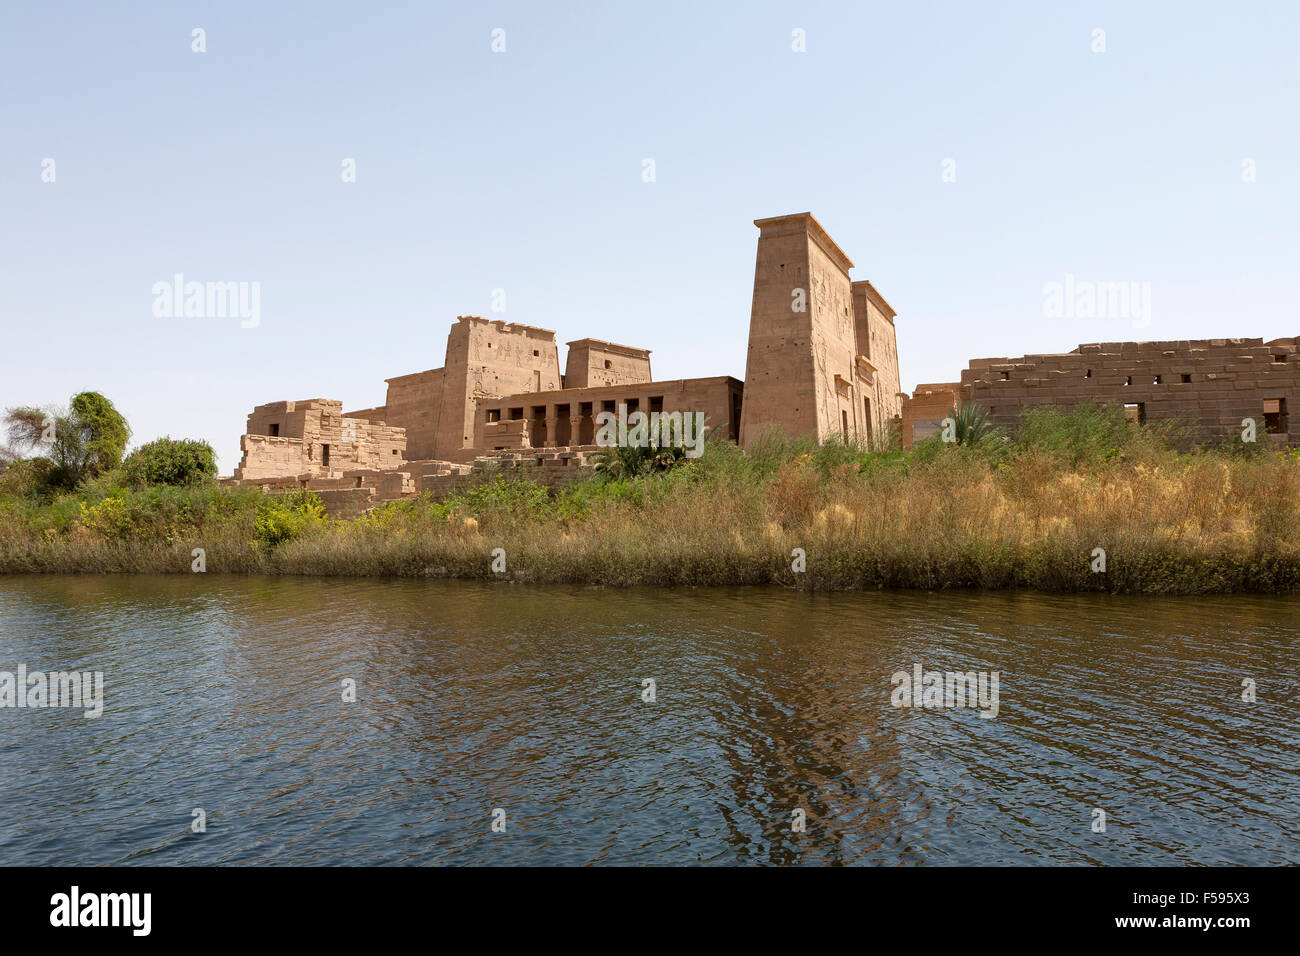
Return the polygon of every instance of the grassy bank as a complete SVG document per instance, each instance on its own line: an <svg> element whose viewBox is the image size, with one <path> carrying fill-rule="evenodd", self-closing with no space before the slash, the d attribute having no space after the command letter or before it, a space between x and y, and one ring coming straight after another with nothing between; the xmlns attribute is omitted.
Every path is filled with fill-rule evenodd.
<svg viewBox="0 0 1300 956"><path fill-rule="evenodd" d="M1004 587L1158 593L1292 590L1300 584L1300 462L1294 454L1240 448L1176 452L1173 431L1128 425L1116 409L1085 409L1075 415L1033 412L1014 435L968 430L961 445L929 439L908 450L869 451L842 445L770 439L744 452L724 443L710 443L702 457L663 472L594 478L554 495L531 483L496 478L440 503L424 499L384 506L357 520L326 519L313 495L266 496L249 489L118 487L110 477L47 501L0 484L0 572L191 572L193 548L204 548L207 572L430 576L622 585L774 584L814 589ZM794 548L806 554L806 571L791 570ZM491 569L495 548L505 551L505 573ZM1105 550L1105 572L1093 571L1098 548Z"/></svg>

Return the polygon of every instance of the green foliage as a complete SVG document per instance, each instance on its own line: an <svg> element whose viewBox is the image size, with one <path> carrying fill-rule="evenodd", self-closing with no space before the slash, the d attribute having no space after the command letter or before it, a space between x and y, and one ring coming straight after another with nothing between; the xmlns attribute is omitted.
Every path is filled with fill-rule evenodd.
<svg viewBox="0 0 1300 956"><path fill-rule="evenodd" d="M955 443L964 446L980 444L993 430L986 411L979 403L965 402L960 404L953 414Z"/></svg>
<svg viewBox="0 0 1300 956"><path fill-rule="evenodd" d="M0 498L36 498L43 494L52 484L51 473L55 465L47 458L33 458L10 463L3 473L0 473Z"/></svg>
<svg viewBox="0 0 1300 956"><path fill-rule="evenodd" d="M1185 426L1178 422L1165 422L1140 425L1129 420L1122 405L1085 403L1068 412L1048 407L1037 407L1024 410L1014 439L1018 451L1046 451L1070 466L1110 461L1128 455L1165 451L1184 443Z"/></svg>
<svg viewBox="0 0 1300 956"><path fill-rule="evenodd" d="M95 392L83 392L73 397L68 411L30 407L9 408L3 418L14 454L31 453L39 448L48 450L48 454L41 456L49 463L39 471L44 480L36 493L43 497L75 488L82 481L102 474L120 465L130 433L126 420L104 396Z"/></svg>
<svg viewBox="0 0 1300 956"><path fill-rule="evenodd" d="M256 513L255 532L258 541L269 549L299 537L310 529L321 526L325 520L324 506L318 495L305 489L285 494L269 495L258 505Z"/></svg>
<svg viewBox="0 0 1300 956"><path fill-rule="evenodd" d="M106 397L96 392L83 392L73 397L70 404L72 418L82 443L81 467L76 480L94 476L120 465L131 433L126 420Z"/></svg>
<svg viewBox="0 0 1300 956"><path fill-rule="evenodd" d="M647 445L619 444L604 447L595 455L597 475L607 480L619 480L649 474L662 474L691 461L681 435L673 433L668 419L660 419L658 433L650 433ZM716 429L703 424L697 438L703 451ZM695 410L683 412L683 419L694 423Z"/></svg>
<svg viewBox="0 0 1300 956"><path fill-rule="evenodd" d="M178 486L200 485L211 482L217 474L215 452L207 442L191 440L175 440L165 437L141 446L128 455L123 465L124 479L130 486L138 488L157 485Z"/></svg>
<svg viewBox="0 0 1300 956"><path fill-rule="evenodd" d="M490 515L511 518L542 517L549 510L550 496L546 487L535 482L498 475L493 478L453 494L443 503L448 512L476 516Z"/></svg>
<svg viewBox="0 0 1300 956"><path fill-rule="evenodd" d="M205 547L210 569L248 572L409 575L501 579L488 570L487 555L497 545L508 549L510 580L598 584L759 584L827 589L866 587L1036 587L1050 589L1192 593L1240 590L1287 590L1300 586L1300 450L1269 454L1264 442L1245 461L1220 448L1181 456L1173 446L1171 428L1131 425L1118 407L1086 407L1067 413L1043 409L1027 415L1013 438L972 423L963 443L943 443L937 434L903 450L836 439L819 444L772 433L743 450L718 441L689 466L600 476L550 490L507 467L438 501L429 496L381 505L356 521L326 520L319 497L307 491L271 497L251 488L158 484L139 487L127 478L135 463L85 479L71 493L33 495L53 461L19 461L0 477L0 571L137 571L189 573L192 547ZM818 556L803 575L791 573L789 555L796 545ZM1096 546L1108 550L1109 571L1092 573L1088 556Z"/></svg>

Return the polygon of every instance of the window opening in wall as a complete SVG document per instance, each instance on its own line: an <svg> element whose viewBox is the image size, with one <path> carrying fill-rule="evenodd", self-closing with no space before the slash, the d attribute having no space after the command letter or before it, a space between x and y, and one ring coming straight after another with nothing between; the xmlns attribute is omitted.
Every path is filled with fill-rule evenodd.
<svg viewBox="0 0 1300 956"><path fill-rule="evenodd" d="M1009 380L1010 376L1009 371L1001 371L1000 376L1001 380Z"/></svg>
<svg viewBox="0 0 1300 956"><path fill-rule="evenodd" d="M847 440L848 432L848 423L847 410L841 410L842 418L842 434Z"/></svg>
<svg viewBox="0 0 1300 956"><path fill-rule="evenodd" d="M268 428L268 433L270 437L279 437L279 423L271 423Z"/></svg>
<svg viewBox="0 0 1300 956"><path fill-rule="evenodd" d="M652 396L649 400L649 409L651 413L659 412L662 413L663 409L663 396Z"/></svg>
<svg viewBox="0 0 1300 956"><path fill-rule="evenodd" d="M330 444L322 444L322 455L321 462L322 466L328 468L330 463Z"/></svg>
<svg viewBox="0 0 1300 956"><path fill-rule="evenodd" d="M603 367L607 370L612 369L612 364L611 360L606 359L603 363Z"/></svg>
<svg viewBox="0 0 1300 956"><path fill-rule="evenodd" d="M533 350L533 356L538 358L540 354L539 350Z"/></svg>
<svg viewBox="0 0 1300 956"><path fill-rule="evenodd" d="M522 407L509 408L509 420L522 420L524 416L523 414L524 410Z"/></svg>
<svg viewBox="0 0 1300 956"><path fill-rule="evenodd" d="M1145 413L1145 403L1134 403L1125 405L1125 412L1127 420L1132 424L1144 424L1146 420Z"/></svg>
<svg viewBox="0 0 1300 956"><path fill-rule="evenodd" d="M1131 386L1132 384L1132 376L1128 376L1127 378L1126 376L1125 386Z"/></svg>
<svg viewBox="0 0 1300 956"><path fill-rule="evenodd" d="M1264 399L1263 406L1266 432L1272 434L1286 434L1288 430L1287 423L1286 398L1277 398L1275 399Z"/></svg>
<svg viewBox="0 0 1300 956"><path fill-rule="evenodd" d="M1284 354L1274 354L1272 357L1272 361L1275 363L1285 363L1287 360L1287 356Z"/></svg>
<svg viewBox="0 0 1300 956"><path fill-rule="evenodd" d="M501 409L488 409L486 413L486 420L489 424L501 421Z"/></svg>
<svg viewBox="0 0 1300 956"><path fill-rule="evenodd" d="M1087 379L1092 379L1092 370L1087 368L1084 378Z"/></svg>
<svg viewBox="0 0 1300 956"><path fill-rule="evenodd" d="M1154 377L1153 384L1157 385L1162 384L1162 375L1155 375Z"/></svg>
<svg viewBox="0 0 1300 956"><path fill-rule="evenodd" d="M1191 383L1191 373L1181 373L1181 383Z"/></svg>
<svg viewBox="0 0 1300 956"><path fill-rule="evenodd" d="M639 399L636 398L626 399L627 414L630 416L631 414L639 409Z"/></svg>

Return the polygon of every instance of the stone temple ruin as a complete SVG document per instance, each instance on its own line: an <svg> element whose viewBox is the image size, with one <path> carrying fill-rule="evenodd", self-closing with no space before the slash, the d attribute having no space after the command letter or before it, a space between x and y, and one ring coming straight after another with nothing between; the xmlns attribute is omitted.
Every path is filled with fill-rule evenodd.
<svg viewBox="0 0 1300 956"><path fill-rule="evenodd" d="M488 469L524 469L529 476L553 487L589 473L600 412L704 413L712 435L745 444L772 426L792 435L843 436L872 442L896 427L902 404L892 309L870 282L849 279L853 264L810 213L758 220L759 235L745 384L732 377L654 380L649 350L588 337L568 343L563 371L553 330L463 315L450 328L443 367L388 378L384 405L345 412L337 400L278 401L254 408L241 441L243 456L231 482L277 490L306 488L319 492L333 514L356 514L379 502L429 492L442 496Z"/></svg>
<svg viewBox="0 0 1300 956"><path fill-rule="evenodd" d="M1300 433L1292 431L1288 411L1300 382L1300 362L1296 355L1296 339L1229 338L1225 339L1085 344L1068 353L971 360L958 383L920 385L904 404L901 420L902 440L907 444L939 431L942 419L961 402L974 402L986 409L992 425L1013 426L1025 407L1050 405L1067 411L1085 403L1122 403L1133 422L1181 419L1190 425L1193 439L1213 444L1242 433L1244 420L1253 421L1259 443L1281 447L1300 441Z"/></svg>
<svg viewBox="0 0 1300 956"><path fill-rule="evenodd" d="M240 465L226 482L260 486L267 491L305 488L317 491L333 514L357 514L378 503L428 492L441 496L491 470L521 471L552 488L584 476L592 469L598 416L603 412L704 413L712 435L747 445L772 428L793 435L876 443L896 437L907 445L939 430L942 421L963 401L984 405L995 424L1013 424L1025 406L1073 407L1083 402L1123 402L1138 422L1180 416L1194 421L1206 440L1222 439L1245 418L1258 418L1261 438L1280 445L1293 441L1287 409L1300 372L1295 339L1243 339L1082 345L1070 353L973 360L958 382L918 386L911 396L901 393L893 309L871 282L849 278L853 263L809 212L757 220L758 238L745 382L729 377L654 380L648 350L589 337L568 342L563 371L553 330L463 315L450 328L443 367L388 378L384 405L345 412L340 402L324 399L280 401L256 407L248 417Z"/></svg>

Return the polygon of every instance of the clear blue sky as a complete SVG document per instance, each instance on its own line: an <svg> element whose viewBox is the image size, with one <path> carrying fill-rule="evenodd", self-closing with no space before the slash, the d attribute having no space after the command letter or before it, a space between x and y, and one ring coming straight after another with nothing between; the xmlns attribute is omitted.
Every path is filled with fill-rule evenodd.
<svg viewBox="0 0 1300 956"><path fill-rule="evenodd" d="M230 473L247 413L259 402L329 396L357 408L384 402L384 378L442 365L447 330L457 314L491 314L492 289L506 289L507 320L555 329L560 342L592 335L650 348L656 378L743 374L758 218L810 209L896 309L902 385L953 380L971 357L1069 350L1080 342L1296 334L1300 279L1300 3L1089 3L1065 4L669 3L61 3L6 3L0 13L0 405L64 403L78 390L100 389L129 417L137 443L165 434L208 439ZM1085 280L1151 282L1152 323L1138 332L1122 319L1045 319L1042 287L1069 274ZM237 319L155 318L151 287L178 272L190 280L261 282L261 325L244 330ZM357 183L340 181L341 162L356 159ZM206 30L206 53L191 52L193 28ZM41 182L42 159L56 160L56 182ZM506 30L506 53L490 51L495 27ZM806 30L806 53L791 51L793 29ZM956 183L940 181L945 158L956 160ZM645 157L655 159L657 182L641 181ZM1096 27L1105 29L1106 53L1091 52ZM1242 183L1245 158L1255 160L1257 182Z"/></svg>

